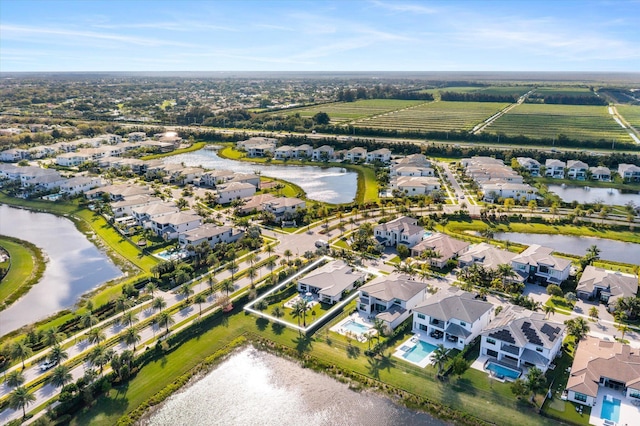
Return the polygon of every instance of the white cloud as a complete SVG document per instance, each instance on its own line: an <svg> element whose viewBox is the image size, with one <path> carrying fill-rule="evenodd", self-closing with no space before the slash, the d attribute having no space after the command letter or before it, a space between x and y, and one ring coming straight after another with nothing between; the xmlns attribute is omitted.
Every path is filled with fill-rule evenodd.
<svg viewBox="0 0 640 426"><path fill-rule="evenodd" d="M390 2L376 1L370 2L377 7L385 9L390 11L397 12L405 12L415 14L434 14L438 12L437 9L427 7L421 4L409 3Z"/></svg>

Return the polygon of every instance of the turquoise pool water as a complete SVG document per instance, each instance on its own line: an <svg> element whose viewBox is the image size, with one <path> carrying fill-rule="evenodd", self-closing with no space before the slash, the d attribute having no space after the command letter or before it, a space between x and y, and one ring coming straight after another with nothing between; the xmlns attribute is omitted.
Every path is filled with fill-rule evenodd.
<svg viewBox="0 0 640 426"><path fill-rule="evenodd" d="M436 348L436 346L430 344L422 341L418 341L416 345L408 351L401 356L409 361L416 363L420 363L433 352Z"/></svg>
<svg viewBox="0 0 640 426"><path fill-rule="evenodd" d="M307 302L308 303L312 302L314 301L314 297L311 295L301 294L301 298Z"/></svg>
<svg viewBox="0 0 640 426"><path fill-rule="evenodd" d="M500 378L507 377L513 379L517 379L521 374L520 372L500 365L492 362L489 362L486 367L486 369L493 372Z"/></svg>
<svg viewBox="0 0 640 426"><path fill-rule="evenodd" d="M345 322L341 327L359 336L369 331L371 329L370 328L366 326L356 322L352 320L348 320L350 321Z"/></svg>
<svg viewBox="0 0 640 426"><path fill-rule="evenodd" d="M603 398L601 413L600 418L608 420L618 423L619 421L621 400L613 398L612 397L612 401L608 401L605 396L604 400Z"/></svg>
<svg viewBox="0 0 640 426"><path fill-rule="evenodd" d="M179 251L164 250L155 254L155 256L160 258L164 260L176 260L185 258L187 255L187 253L181 250Z"/></svg>

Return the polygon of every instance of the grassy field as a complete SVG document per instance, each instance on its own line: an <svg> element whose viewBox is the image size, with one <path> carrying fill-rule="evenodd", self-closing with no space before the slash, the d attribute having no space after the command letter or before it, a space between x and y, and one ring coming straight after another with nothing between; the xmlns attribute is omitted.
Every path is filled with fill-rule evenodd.
<svg viewBox="0 0 640 426"><path fill-rule="evenodd" d="M617 105L616 108L619 114L636 129L640 131L640 106L634 105Z"/></svg>
<svg viewBox="0 0 640 426"><path fill-rule="evenodd" d="M529 104L525 103L517 106L496 120L483 131L487 133L503 133L509 136L523 135L532 138L556 138L561 134L573 139L586 140L601 140L621 142L632 142L632 140L624 129L617 124L609 113L606 106L559 105Z"/></svg>
<svg viewBox="0 0 640 426"><path fill-rule="evenodd" d="M441 102L428 103L407 109L357 121L356 126L361 127L385 129L433 131L471 130L474 126L482 122L507 106L509 104L503 103L479 102Z"/></svg>
<svg viewBox="0 0 640 426"><path fill-rule="evenodd" d="M565 86L560 86L556 87L540 87L535 89L535 94L543 96L557 95L570 96L581 96L592 97L597 96L587 87Z"/></svg>
<svg viewBox="0 0 640 426"><path fill-rule="evenodd" d="M40 252L37 256L33 250L40 250L31 244L20 240L4 236L0 236L0 247L4 248L9 255L10 260L2 263L2 267L9 268L7 273L0 283L0 307L10 303L26 291L31 285L35 284L44 270L45 266L44 260Z"/></svg>
<svg viewBox="0 0 640 426"><path fill-rule="evenodd" d="M284 113L288 115L299 113L301 117L311 117L320 112L324 112L328 114L332 123L340 123L373 116L403 109L424 103L424 101L396 100L389 99L373 99L369 100L360 100L353 102L343 102L320 105L307 108L295 109L288 110L285 112L281 111L274 113L279 115Z"/></svg>
<svg viewBox="0 0 640 426"><path fill-rule="evenodd" d="M198 142L193 144L189 147L165 153L148 155L140 158L142 160L150 160L155 159L172 156L185 153L196 151L202 149L206 144L206 142Z"/></svg>

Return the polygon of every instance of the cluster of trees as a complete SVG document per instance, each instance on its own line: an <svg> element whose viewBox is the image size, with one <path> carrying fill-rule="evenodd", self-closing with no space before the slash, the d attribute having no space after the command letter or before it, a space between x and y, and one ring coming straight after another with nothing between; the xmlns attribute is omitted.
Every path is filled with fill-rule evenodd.
<svg viewBox="0 0 640 426"><path fill-rule="evenodd" d="M510 94L495 94L480 92L473 92L467 93L446 91L440 93L441 100L446 101L471 102L502 102L513 103L517 101L519 97L518 93Z"/></svg>
<svg viewBox="0 0 640 426"><path fill-rule="evenodd" d="M474 263L459 270L457 278L463 282L466 290L470 290L475 287L486 288L492 288L496 290L511 293L518 293L522 291L525 285L512 279L517 276L510 264L500 264L494 269L484 267L480 264Z"/></svg>
<svg viewBox="0 0 640 426"><path fill-rule="evenodd" d="M424 100L428 101L433 100L433 96L430 93L418 90L410 90L402 89L396 86L388 85L376 85L369 88L360 86L354 89L340 89L336 95L337 100L343 102L353 102L362 99L389 99L412 100Z"/></svg>
<svg viewBox="0 0 640 426"><path fill-rule="evenodd" d="M609 103L604 99L592 93L586 93L583 95L551 94L547 95L532 93L524 102L531 103L560 104L569 105L590 105L605 106Z"/></svg>

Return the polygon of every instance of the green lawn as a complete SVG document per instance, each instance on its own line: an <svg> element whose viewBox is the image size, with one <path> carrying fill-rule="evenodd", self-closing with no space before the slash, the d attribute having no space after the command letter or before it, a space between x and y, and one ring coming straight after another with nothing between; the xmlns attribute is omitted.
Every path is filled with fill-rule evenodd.
<svg viewBox="0 0 640 426"><path fill-rule="evenodd" d="M331 103L295 109L290 109L286 111L279 111L272 113L275 115L290 114L300 114L301 117L312 117L319 112L323 112L327 113L334 124L387 113L415 106L424 103L424 101L398 100L390 99L371 99L369 100L360 100L353 102L341 102Z"/></svg>
<svg viewBox="0 0 640 426"><path fill-rule="evenodd" d="M203 148L206 144L206 142L197 142L186 148L180 149L165 153L155 154L144 156L139 159L145 160L149 160L161 158L191 152L199 150Z"/></svg>
<svg viewBox="0 0 640 426"><path fill-rule="evenodd" d="M554 296L549 298L546 302L545 305L554 307L556 310L555 314L568 315L573 309L573 304L562 298ZM568 312L562 312L564 311L570 311Z"/></svg>
<svg viewBox="0 0 640 426"><path fill-rule="evenodd" d="M10 260L3 263L2 266L9 269L7 273L0 283L0 306L10 303L26 291L31 285L35 284L40 277L46 265L39 249L31 244L20 240L4 236L0 236L0 247L4 248L9 254ZM35 249L38 253L34 252Z"/></svg>

